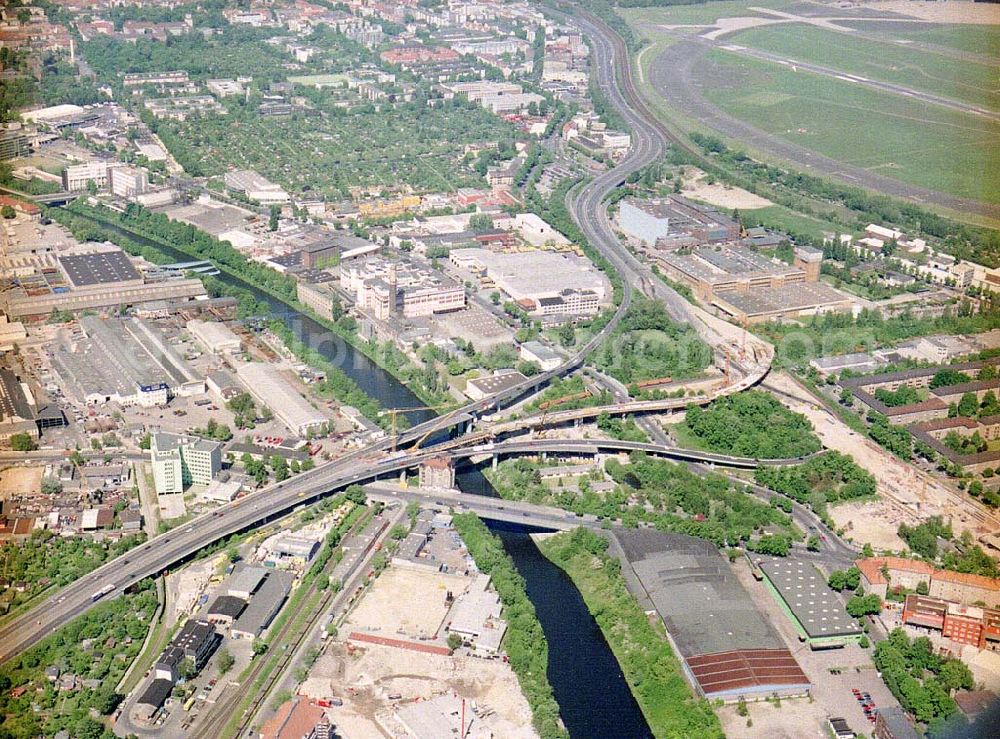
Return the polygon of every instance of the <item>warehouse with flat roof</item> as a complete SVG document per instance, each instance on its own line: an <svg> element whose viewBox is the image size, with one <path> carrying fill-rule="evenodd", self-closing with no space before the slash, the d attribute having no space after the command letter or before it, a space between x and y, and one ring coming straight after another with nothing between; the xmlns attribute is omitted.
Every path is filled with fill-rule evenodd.
<svg viewBox="0 0 1000 739"><path fill-rule="evenodd" d="M289 379L284 376L279 368L266 363L250 362L236 365L237 377L258 403L270 409L281 422L294 433L300 436L306 436L312 431L317 430L329 420L324 414L314 408L303 396L296 392Z"/></svg>
<svg viewBox="0 0 1000 739"><path fill-rule="evenodd" d="M626 580L644 608L655 609L665 624L670 641L680 656L686 677L699 694L710 700L719 699L726 701L807 694L810 689L809 681L771 623L757 608L731 568L712 543L693 537L644 529L616 531L615 538L635 577Z"/></svg>
<svg viewBox="0 0 1000 739"><path fill-rule="evenodd" d="M827 579L811 562L792 558L775 558L763 558L758 565L765 576L765 581L791 618L802 639L812 648L837 647L856 640L862 635L862 630L855 619L848 615L844 604L839 597L827 584Z"/></svg>
<svg viewBox="0 0 1000 739"><path fill-rule="evenodd" d="M152 406L165 404L172 395L191 395L205 392L204 382L156 329L139 319L105 319L95 316L85 316L79 320L84 336L57 347L52 354L53 366L64 382L69 394L88 404L118 403L122 405Z"/></svg>

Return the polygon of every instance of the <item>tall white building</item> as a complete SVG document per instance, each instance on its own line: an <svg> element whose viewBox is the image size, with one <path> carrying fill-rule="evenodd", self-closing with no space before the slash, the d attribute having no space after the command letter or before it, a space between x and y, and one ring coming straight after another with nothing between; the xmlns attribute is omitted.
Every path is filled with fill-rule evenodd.
<svg viewBox="0 0 1000 739"><path fill-rule="evenodd" d="M111 190L114 195L125 198L132 199L145 193L149 186L147 173L144 169L125 166L112 167L109 171Z"/></svg>
<svg viewBox="0 0 1000 739"><path fill-rule="evenodd" d="M85 190L91 181L99 188L107 187L108 182L108 163L103 161L92 161L68 166L63 170L62 181L64 189L70 192Z"/></svg>
<svg viewBox="0 0 1000 739"><path fill-rule="evenodd" d="M157 494L181 493L186 486L193 484L209 485L221 469L221 443L196 437L162 432L154 433L151 439L150 454L153 470L154 482Z"/></svg>

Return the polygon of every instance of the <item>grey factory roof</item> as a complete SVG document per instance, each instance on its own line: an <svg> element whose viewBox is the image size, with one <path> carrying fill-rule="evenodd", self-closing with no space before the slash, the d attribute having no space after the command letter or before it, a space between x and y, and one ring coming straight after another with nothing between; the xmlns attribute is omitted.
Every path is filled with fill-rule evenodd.
<svg viewBox="0 0 1000 739"><path fill-rule="evenodd" d="M242 613L247 604L243 599L234 596L226 595L221 595L216 598L210 606L207 612L208 616L223 616L235 619Z"/></svg>
<svg viewBox="0 0 1000 739"><path fill-rule="evenodd" d="M0 368L0 422L9 422L19 420L33 420L34 416L25 394L14 372L7 368Z"/></svg>
<svg viewBox="0 0 1000 739"><path fill-rule="evenodd" d="M836 594L828 587L826 579L811 562L789 558L765 558L761 565L762 570L771 582L810 638L818 638L858 634L861 630L856 621L848 615L844 605Z"/></svg>
<svg viewBox="0 0 1000 739"><path fill-rule="evenodd" d="M834 304L850 302L849 297L822 283L791 283L780 287L756 288L746 293L729 290L716 292L717 299L749 315L757 315L788 311L799 311Z"/></svg>
<svg viewBox="0 0 1000 739"><path fill-rule="evenodd" d="M228 588L229 593L241 598L244 593L251 594L255 593L268 573L268 570L262 567L243 566L236 571Z"/></svg>
<svg viewBox="0 0 1000 739"><path fill-rule="evenodd" d="M140 280L141 276L129 258L121 250L102 253L59 256L59 262L73 286L79 287L116 282Z"/></svg>
<svg viewBox="0 0 1000 739"><path fill-rule="evenodd" d="M284 602L290 590L294 578L291 573L275 570L269 570L263 582L251 598L247 607L233 624L232 630L256 636L268 626Z"/></svg>
<svg viewBox="0 0 1000 739"><path fill-rule="evenodd" d="M468 385L473 385L486 395L490 395L501 392L527 379L522 373L515 371L511 371L474 379L468 381Z"/></svg>
<svg viewBox="0 0 1000 739"><path fill-rule="evenodd" d="M175 353L155 330L138 320L104 319L94 316L85 316L79 322L87 337L71 347L61 346L54 352L53 361L60 376L72 386L75 394L84 397L92 393L101 395L116 394L124 396L135 393L137 387L165 384L169 387L176 387L195 376L184 360Z"/></svg>
<svg viewBox="0 0 1000 739"><path fill-rule="evenodd" d="M683 535L640 529L617 532L616 536L641 583L667 627L669 633L684 657L743 649L779 649L785 646L765 617L754 607L751 599L716 548L710 542Z"/></svg>

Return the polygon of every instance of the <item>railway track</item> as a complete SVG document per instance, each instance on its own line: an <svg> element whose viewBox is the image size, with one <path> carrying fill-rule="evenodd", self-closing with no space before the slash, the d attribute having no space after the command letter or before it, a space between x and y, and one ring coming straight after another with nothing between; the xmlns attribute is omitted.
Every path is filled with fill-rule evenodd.
<svg viewBox="0 0 1000 739"><path fill-rule="evenodd" d="M281 678L306 638L337 595L332 589L327 588L307 619L300 624L294 614L283 623L277 633L268 635L269 649L282 648L281 655L262 685L255 688L254 698L239 718L239 724L233 736L242 736L268 696L275 683ZM224 736L235 712L246 697L246 688L254 683L270 663L270 656L266 653L256 660L247 676L242 681L241 688L230 692L226 698L215 705L205 720L195 727L191 735L195 739L217 739ZM343 536L342 541L364 529L372 520L371 515L365 515ZM307 605L319 590L311 583L301 602ZM331 561L321 574L330 574L336 565Z"/></svg>

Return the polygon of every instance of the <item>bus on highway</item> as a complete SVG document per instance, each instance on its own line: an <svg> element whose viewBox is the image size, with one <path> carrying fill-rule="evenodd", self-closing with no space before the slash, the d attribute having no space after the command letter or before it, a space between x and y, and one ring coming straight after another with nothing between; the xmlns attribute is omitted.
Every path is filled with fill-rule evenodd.
<svg viewBox="0 0 1000 739"><path fill-rule="evenodd" d="M114 584L109 583L96 592L92 596L92 603L97 601L114 590Z"/></svg>

